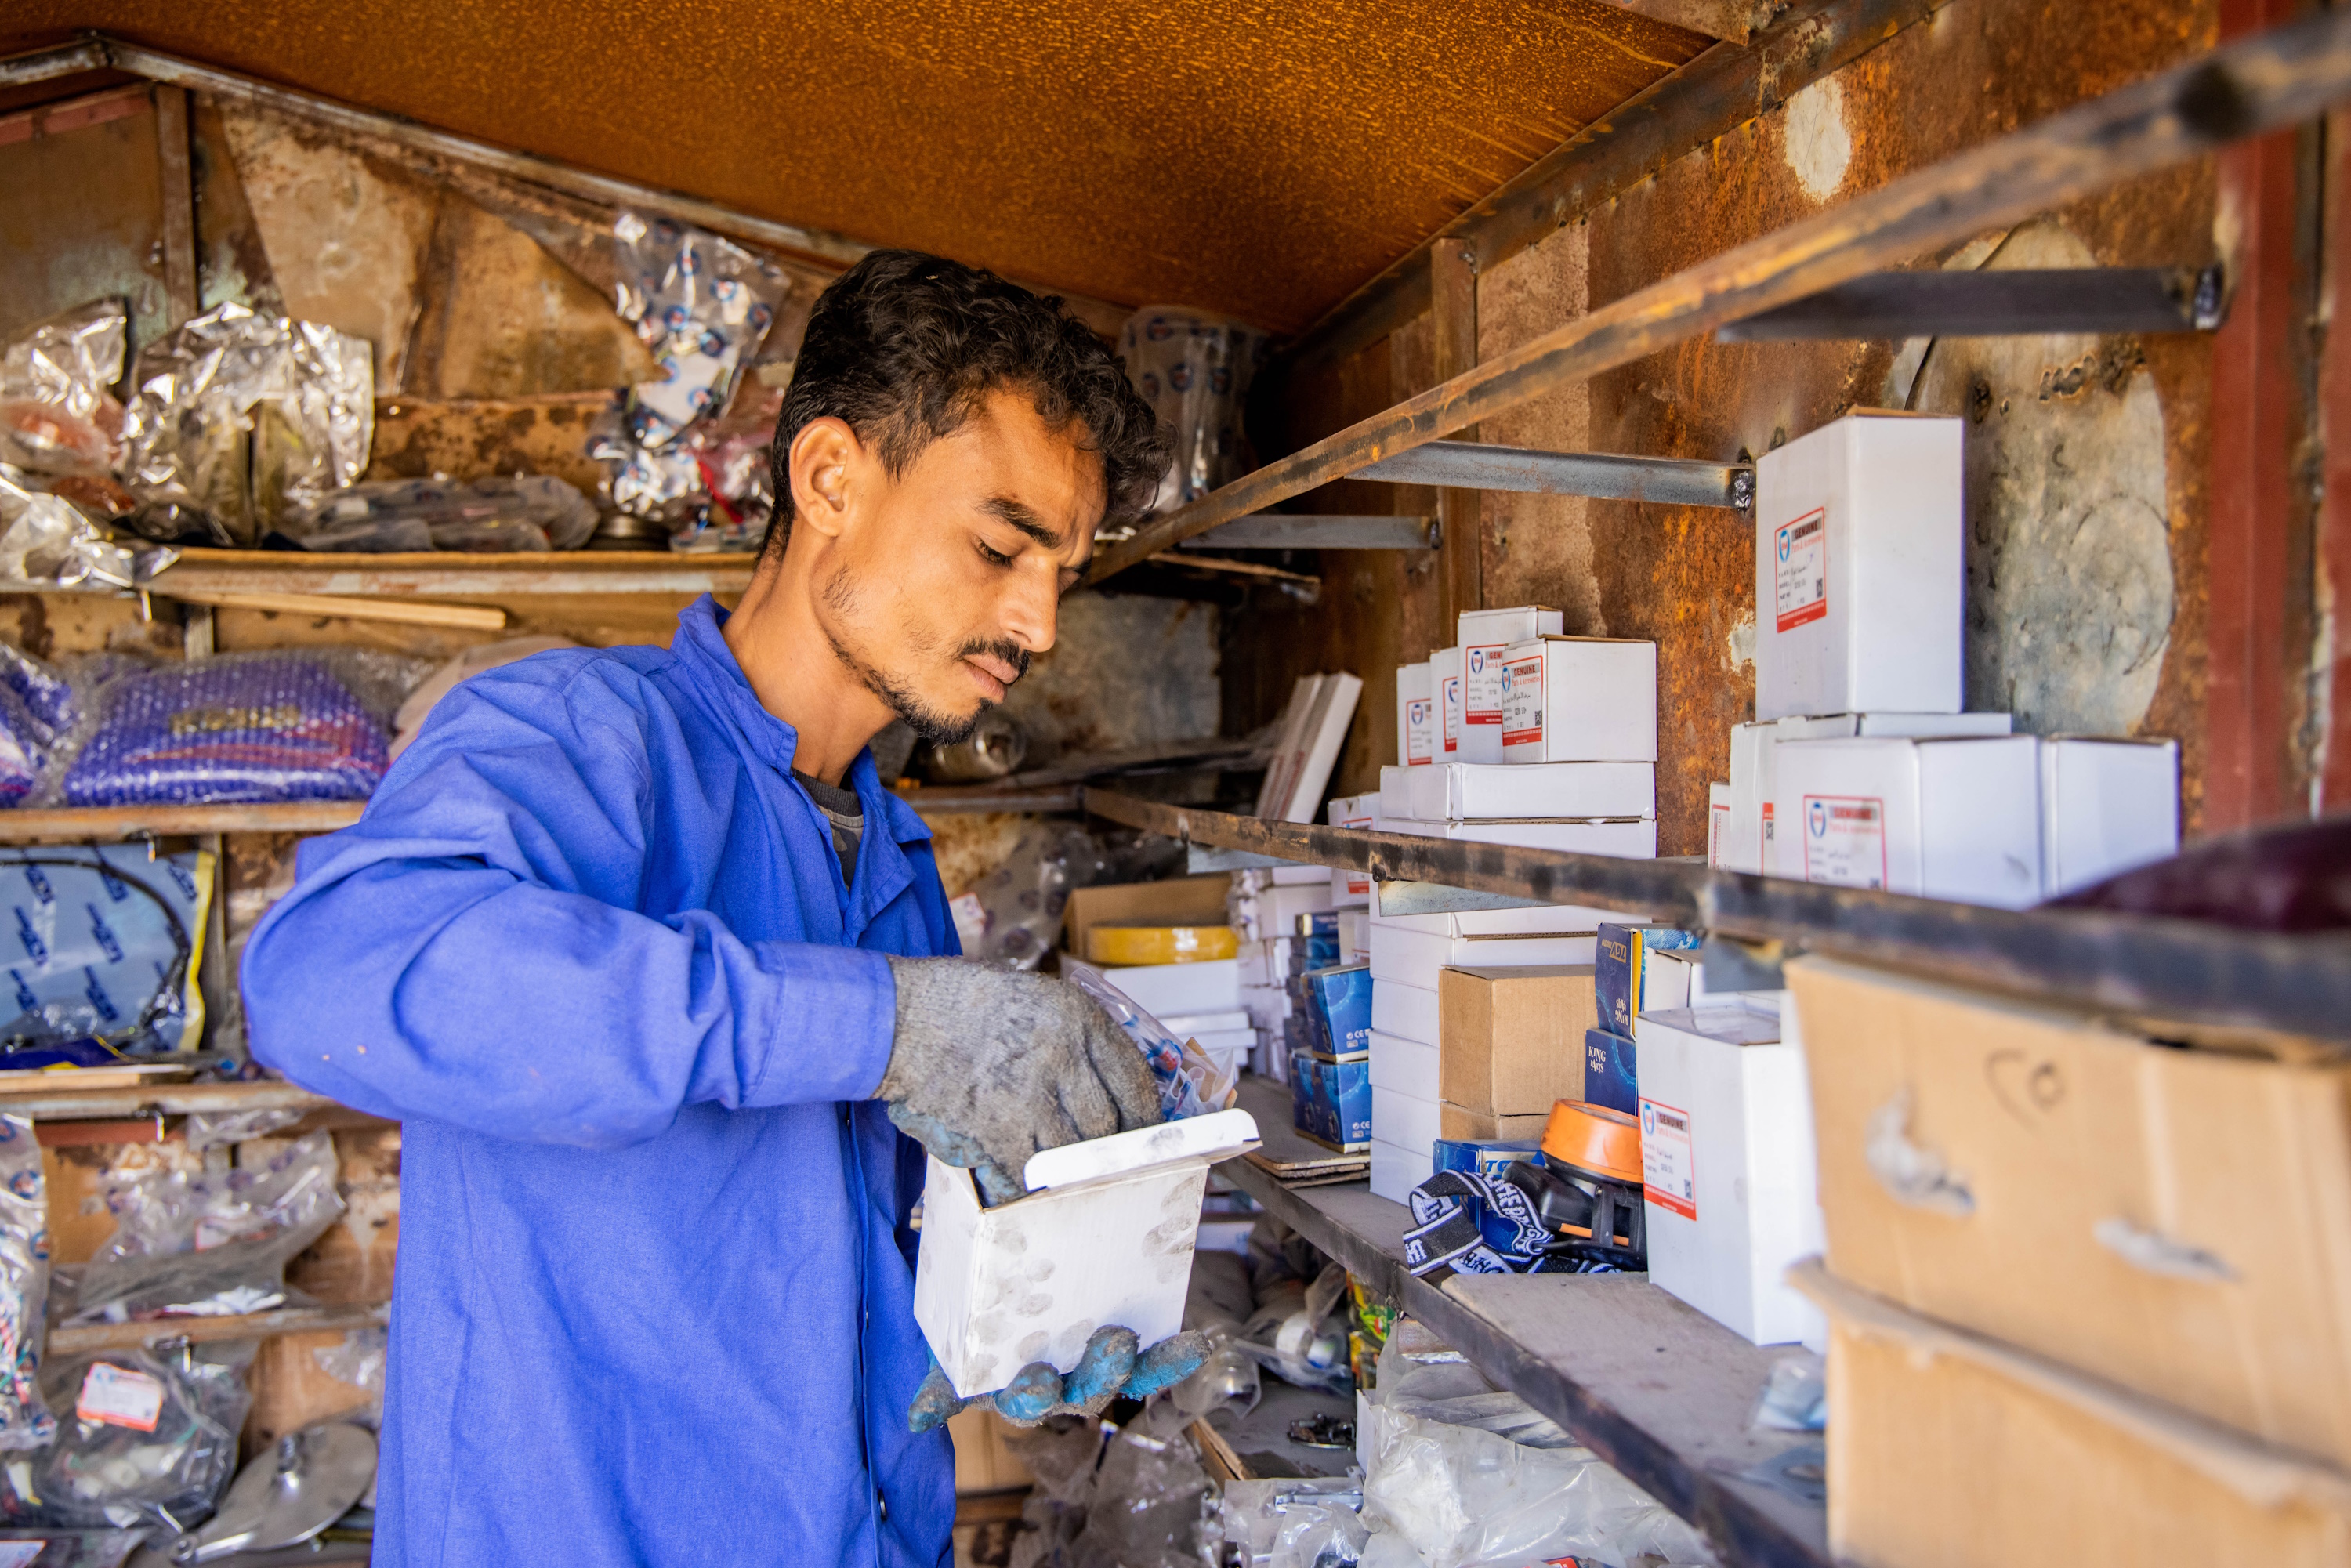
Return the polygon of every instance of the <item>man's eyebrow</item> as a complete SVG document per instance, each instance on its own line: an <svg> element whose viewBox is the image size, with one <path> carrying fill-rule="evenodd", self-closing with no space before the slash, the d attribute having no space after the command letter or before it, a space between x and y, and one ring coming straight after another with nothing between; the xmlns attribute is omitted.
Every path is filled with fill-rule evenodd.
<svg viewBox="0 0 2351 1568"><path fill-rule="evenodd" d="M982 509L990 512L1036 542L1050 549L1061 549L1066 542L1062 535L1044 524L1033 510L1021 501L1008 497L994 497L982 503Z"/></svg>

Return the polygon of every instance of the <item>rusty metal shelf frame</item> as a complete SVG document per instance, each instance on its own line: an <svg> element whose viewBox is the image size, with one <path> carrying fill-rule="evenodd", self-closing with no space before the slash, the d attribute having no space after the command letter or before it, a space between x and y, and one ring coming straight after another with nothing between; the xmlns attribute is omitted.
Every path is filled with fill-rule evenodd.
<svg viewBox="0 0 2351 1568"><path fill-rule="evenodd" d="M1183 542L1182 549L1435 549L1441 538L1437 519L1426 516L1372 515L1355 516L1268 513L1238 519Z"/></svg>
<svg viewBox="0 0 2351 1568"><path fill-rule="evenodd" d="M1689 339L1798 301L2138 176L2314 117L2351 97L2351 10L2321 13L2231 42L2180 67L2100 97L1890 182L1827 211L1736 247L1601 308L1228 485L1101 552L1089 577L1097 582L1191 537L1479 423L1554 389L1634 362Z"/></svg>
<svg viewBox="0 0 2351 1568"><path fill-rule="evenodd" d="M1367 873L1377 883L1425 883L1541 902L1604 908L1761 946L1768 956L1815 950L2084 1009L2214 1027L2266 1030L2351 1045L2351 936L2290 936L2105 912L2054 910L2011 911L1707 869L1686 862L1634 860L1281 822L1150 801L1090 788L1083 797L1088 812L1182 841Z"/></svg>
<svg viewBox="0 0 2351 1568"><path fill-rule="evenodd" d="M1718 329L1714 338L1722 342L1970 337L2055 333L2179 333L2216 331L2227 307L2221 267L2112 267L1957 271L1893 271L1870 274L1803 299Z"/></svg>
<svg viewBox="0 0 2351 1568"><path fill-rule="evenodd" d="M1753 502L1753 470L1750 465L1593 453L1569 453L1437 440L1354 471L1351 479L1469 489L1580 496L1671 505L1747 509Z"/></svg>

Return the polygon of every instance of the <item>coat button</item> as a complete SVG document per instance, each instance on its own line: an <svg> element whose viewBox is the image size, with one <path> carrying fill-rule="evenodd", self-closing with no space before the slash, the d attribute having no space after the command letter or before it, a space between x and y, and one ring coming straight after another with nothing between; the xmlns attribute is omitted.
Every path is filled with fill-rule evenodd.
<svg viewBox="0 0 2351 1568"><path fill-rule="evenodd" d="M877 1487L876 1493L876 1503L877 1516L881 1521L887 1522L889 1516L886 1498Z"/></svg>

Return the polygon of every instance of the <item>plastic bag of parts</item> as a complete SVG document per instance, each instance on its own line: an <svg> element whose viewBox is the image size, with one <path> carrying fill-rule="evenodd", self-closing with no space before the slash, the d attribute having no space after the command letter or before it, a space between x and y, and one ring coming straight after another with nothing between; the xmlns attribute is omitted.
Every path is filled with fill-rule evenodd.
<svg viewBox="0 0 2351 1568"><path fill-rule="evenodd" d="M1203 1249L1195 1255L1182 1322L1184 1329L1207 1333L1211 1348L1198 1369L1167 1391L1163 1397L1189 1421L1228 1410L1238 1418L1254 1409L1261 1397L1262 1386L1258 1359L1241 1341L1243 1325L1252 1310L1252 1295L1247 1263L1239 1255Z"/></svg>
<svg viewBox="0 0 2351 1568"><path fill-rule="evenodd" d="M1710 1564L1714 1558L1696 1531L1585 1448L1533 1448L1486 1431L1398 1414L1383 1402L1373 1407L1374 1448L1364 1487L1365 1520L1377 1531L1362 1555L1364 1565L1418 1563L1423 1568L1499 1568L1573 1557L1622 1568L1642 1563Z"/></svg>
<svg viewBox="0 0 2351 1568"><path fill-rule="evenodd" d="M1303 1478L1225 1482L1217 1520L1228 1559L1245 1568L1343 1568L1358 1561L1370 1534L1361 1517L1363 1496L1360 1480Z"/></svg>
<svg viewBox="0 0 2351 1568"><path fill-rule="evenodd" d="M364 1390L380 1410L383 1392L387 1360L388 1331L381 1326L350 1330L338 1344L314 1349L311 1356L320 1370L332 1378Z"/></svg>
<svg viewBox="0 0 2351 1568"><path fill-rule="evenodd" d="M0 1458L0 1516L12 1523L83 1529L161 1527L176 1534L209 1516L235 1471L237 1437L252 1403L243 1377L257 1347L250 1341L181 1346L170 1351L128 1350L53 1360L43 1375L44 1391L59 1413L56 1437L45 1448Z"/></svg>
<svg viewBox="0 0 2351 1568"><path fill-rule="evenodd" d="M1090 967L1075 968L1071 982L1096 1000L1135 1042L1150 1064L1158 1085L1163 1113L1166 1120L1183 1119L1230 1108L1238 1100L1238 1077L1223 1070L1190 1040L1178 1040L1155 1019Z"/></svg>
<svg viewBox="0 0 2351 1568"><path fill-rule="evenodd" d="M1774 1360L1750 1418L1750 1427L1761 1431L1821 1432L1826 1428L1827 1410L1823 1358L1815 1352L1803 1350L1786 1353Z"/></svg>
<svg viewBox="0 0 2351 1568"><path fill-rule="evenodd" d="M768 329L789 283L778 267L716 235L672 221L623 212L616 215L612 230L618 264L615 308L651 350L663 376L632 388L627 409L627 434L640 445L657 450L695 421L726 406L738 368L749 360Z"/></svg>
<svg viewBox="0 0 2351 1568"><path fill-rule="evenodd" d="M200 1153L214 1148L229 1147L252 1139L268 1136L298 1124L308 1114L302 1108L289 1107L234 1112L190 1113L183 1126L190 1151Z"/></svg>
<svg viewBox="0 0 2351 1568"><path fill-rule="evenodd" d="M753 550L762 546L774 508L770 425L758 432L691 429L671 450L684 450L694 461L706 497L705 503L691 511L668 540L673 552L691 554Z"/></svg>
<svg viewBox="0 0 2351 1568"><path fill-rule="evenodd" d="M563 479L540 474L459 480L421 479L360 482L306 503L289 515L284 530L311 550L385 552L415 551L527 552L578 549L596 531L597 513L593 504Z"/></svg>
<svg viewBox="0 0 2351 1568"><path fill-rule="evenodd" d="M107 1530L47 1531L0 1530L0 1564L7 1568L120 1568L148 1538L145 1530Z"/></svg>
<svg viewBox="0 0 2351 1568"><path fill-rule="evenodd" d="M362 799L371 793L389 763L389 716L425 669L419 661L360 650L310 650L234 654L123 673L100 684L91 697L92 728L64 775L62 799L72 806Z"/></svg>
<svg viewBox="0 0 2351 1568"><path fill-rule="evenodd" d="M1006 861L951 904L966 956L1012 969L1035 969L1051 948L1071 889L1092 884L1105 863L1098 844L1081 829L1038 825L1026 831Z"/></svg>
<svg viewBox="0 0 2351 1568"><path fill-rule="evenodd" d="M199 850L161 857L136 844L0 849L0 906L15 936L7 970L16 1011L0 1033L0 1069L50 1065L26 1055L89 1042L100 1049L86 1054L93 1061L195 1049L202 1036L205 1016L199 973L201 945L214 884L213 854Z"/></svg>
<svg viewBox="0 0 2351 1568"><path fill-rule="evenodd" d="M346 1207L337 1187L339 1167L329 1134L317 1132L296 1140L261 1166L193 1175L161 1168L127 1180L108 1193L108 1205L117 1220L117 1231L87 1265L60 1269L59 1301L70 1303L69 1322L80 1323L146 1321L165 1317L235 1315L308 1302L284 1284L284 1267L341 1218Z"/></svg>
<svg viewBox="0 0 2351 1568"><path fill-rule="evenodd" d="M1197 1568L1214 1544L1216 1504L1212 1484L1184 1431L1181 1418L1163 1408L1136 1416L1105 1445L1086 1506L1084 1527L1069 1547L1067 1561L1076 1568Z"/></svg>
<svg viewBox="0 0 2351 1568"><path fill-rule="evenodd" d="M1270 1281L1260 1294L1258 1306L1241 1328L1241 1343L1270 1371L1296 1386L1344 1393L1353 1387L1347 1323L1343 1312L1334 1312L1345 1294L1348 1275L1342 1265L1325 1262L1311 1283L1290 1278Z"/></svg>
<svg viewBox="0 0 2351 1568"><path fill-rule="evenodd" d="M127 589L144 585L179 558L176 549L134 549L115 543L109 530L64 497L34 487L26 475L0 464L0 583L35 584L46 588Z"/></svg>
<svg viewBox="0 0 2351 1568"><path fill-rule="evenodd" d="M0 1115L0 1367L5 1367L5 1381L0 1381L0 1452L36 1448L53 1439L57 1426L39 1385L39 1366L46 1336L46 1316L50 1270L47 1188L41 1157L29 1118Z"/></svg>
<svg viewBox="0 0 2351 1568"><path fill-rule="evenodd" d="M241 305L227 303L192 319L140 351L134 374L136 390L123 417L121 476L131 493L149 507L175 507L173 528L192 517L204 521L213 543L252 547L301 507L357 481L370 456L373 417L372 350L367 340L319 324L257 315Z"/></svg>
<svg viewBox="0 0 2351 1568"><path fill-rule="evenodd" d="M1374 1384L1376 1404L1393 1414L1484 1431L1531 1448L1561 1448L1573 1446L1573 1439L1515 1393L1499 1389L1459 1352L1446 1345L1415 1320L1398 1318L1377 1358Z"/></svg>
<svg viewBox="0 0 2351 1568"><path fill-rule="evenodd" d="M104 477L114 468L124 410L108 390L121 379L127 342L126 302L111 298L94 301L41 322L0 351L0 461L43 475Z"/></svg>
<svg viewBox="0 0 2351 1568"><path fill-rule="evenodd" d="M1169 512L1238 477L1254 466L1243 430L1242 415L1253 374L1268 357L1272 342L1267 335L1234 322L1183 308L1146 307L1130 318L1121 332L1120 350L1128 376L1159 419L1175 426L1177 445L1148 512Z"/></svg>

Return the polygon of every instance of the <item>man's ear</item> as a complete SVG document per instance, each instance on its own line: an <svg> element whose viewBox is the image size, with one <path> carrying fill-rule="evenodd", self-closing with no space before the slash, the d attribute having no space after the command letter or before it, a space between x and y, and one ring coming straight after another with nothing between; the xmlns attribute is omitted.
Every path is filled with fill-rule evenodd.
<svg viewBox="0 0 2351 1568"><path fill-rule="evenodd" d="M796 434L789 450L788 468L792 491L794 528L805 527L828 537L839 537L847 519L865 452L854 429L839 417L827 416L810 422Z"/></svg>

